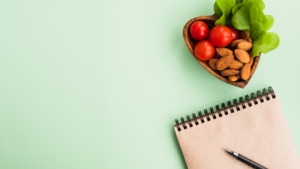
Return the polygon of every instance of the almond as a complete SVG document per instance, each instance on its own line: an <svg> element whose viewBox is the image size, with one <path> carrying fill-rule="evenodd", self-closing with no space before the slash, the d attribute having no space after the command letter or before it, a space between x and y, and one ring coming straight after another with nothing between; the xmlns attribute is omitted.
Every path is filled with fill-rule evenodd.
<svg viewBox="0 0 300 169"><path fill-rule="evenodd" d="M244 50L240 49L236 49L235 51L235 55L238 59L240 61L243 63L249 63L250 59L250 57L248 53Z"/></svg>
<svg viewBox="0 0 300 169"><path fill-rule="evenodd" d="M233 55L233 51L227 48L216 48L216 52L222 57L226 56L230 54Z"/></svg>
<svg viewBox="0 0 300 169"><path fill-rule="evenodd" d="M247 51L251 49L253 45L252 44L252 43L245 41L247 42L241 42L237 44L237 48L240 49L246 50Z"/></svg>
<svg viewBox="0 0 300 169"><path fill-rule="evenodd" d="M229 76L238 74L240 72L237 70L231 69L227 69L222 71L221 70L221 75L224 76Z"/></svg>
<svg viewBox="0 0 300 169"><path fill-rule="evenodd" d="M244 65L241 70L241 78L244 80L248 80L249 76L250 76L251 68L250 64L248 63Z"/></svg>
<svg viewBox="0 0 300 169"><path fill-rule="evenodd" d="M243 31L239 33L241 34L238 36L242 39L243 39L247 40L249 36L249 33L247 31Z"/></svg>
<svg viewBox="0 0 300 169"><path fill-rule="evenodd" d="M241 78L241 76L239 72L238 74L236 74L237 79L238 78Z"/></svg>
<svg viewBox="0 0 300 169"><path fill-rule="evenodd" d="M231 75L233 76L228 76L228 80L232 82L234 82L238 80L238 77L235 75Z"/></svg>
<svg viewBox="0 0 300 169"><path fill-rule="evenodd" d="M239 69L243 67L243 63L239 62L241 61L235 60L234 60L230 66L229 64L229 68L232 69Z"/></svg>
<svg viewBox="0 0 300 169"><path fill-rule="evenodd" d="M254 60L252 52L252 50L249 55L250 56L250 60L249 63L251 67L252 65Z"/></svg>
<svg viewBox="0 0 300 169"><path fill-rule="evenodd" d="M252 40L249 36L247 39L248 43L249 41L252 45Z"/></svg>
<svg viewBox="0 0 300 169"><path fill-rule="evenodd" d="M225 56L221 58L217 61L216 66L218 70L223 70L227 68L233 61L234 60L234 56L232 55L229 55Z"/></svg>
<svg viewBox="0 0 300 169"><path fill-rule="evenodd" d="M248 42L246 40L242 39L239 39L232 41L230 45L231 48L236 48L238 43L243 42Z"/></svg>
<svg viewBox="0 0 300 169"><path fill-rule="evenodd" d="M211 69L216 70L217 70L216 64L219 59L213 59L215 58L211 59L210 59L208 63Z"/></svg>

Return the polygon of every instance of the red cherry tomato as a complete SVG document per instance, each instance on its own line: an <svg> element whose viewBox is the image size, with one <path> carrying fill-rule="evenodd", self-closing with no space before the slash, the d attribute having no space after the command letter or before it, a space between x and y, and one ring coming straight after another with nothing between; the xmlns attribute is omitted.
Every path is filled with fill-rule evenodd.
<svg viewBox="0 0 300 169"><path fill-rule="evenodd" d="M224 47L230 44L232 40L232 34L231 30L227 27L222 25L217 25L219 26L215 26L210 32L210 39L213 44L218 47Z"/></svg>
<svg viewBox="0 0 300 169"><path fill-rule="evenodd" d="M208 40L205 40L198 42L196 45L194 50L195 54L197 57L198 58L203 61L207 61L211 59L214 56L215 52L215 48L213 44L209 41Z"/></svg>
<svg viewBox="0 0 300 169"><path fill-rule="evenodd" d="M232 41L237 40L235 39L239 39L239 33L235 28L231 27L228 28L231 30L232 34Z"/></svg>
<svg viewBox="0 0 300 169"><path fill-rule="evenodd" d="M205 39L208 35L209 31L209 29L206 23L205 23L201 21L197 21L195 22L190 26L189 30L191 35L193 39L197 40L201 40Z"/></svg>

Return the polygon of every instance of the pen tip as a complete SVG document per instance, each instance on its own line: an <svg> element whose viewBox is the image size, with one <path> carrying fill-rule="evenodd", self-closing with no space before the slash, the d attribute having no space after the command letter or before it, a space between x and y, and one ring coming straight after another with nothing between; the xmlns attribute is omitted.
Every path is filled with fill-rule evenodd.
<svg viewBox="0 0 300 169"><path fill-rule="evenodd" d="M231 154L232 152L232 151L225 149L224 148L225 151Z"/></svg>

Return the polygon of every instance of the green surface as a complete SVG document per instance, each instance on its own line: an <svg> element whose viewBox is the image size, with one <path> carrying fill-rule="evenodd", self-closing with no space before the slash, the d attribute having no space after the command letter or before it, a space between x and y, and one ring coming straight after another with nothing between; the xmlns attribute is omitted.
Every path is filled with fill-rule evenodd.
<svg viewBox="0 0 300 169"><path fill-rule="evenodd" d="M228 85L209 74L192 56L187 49L182 37L182 30L185 23L193 17L212 14L214 1L202 0L157 0L145 1L135 0L127 1L119 0L109 1L99 0L74 1L68 0L31 0L27 1L10 0L1 2L0 9L0 133L0 169L118 169L123 168L142 169L181 169L186 167L173 130L174 119L182 116L269 86L273 86L279 97L292 135L299 154L300 152L300 114L297 108L300 96L299 60L299 23L295 21L300 17L299 9L300 1L265 0L266 8L264 13L274 15L275 23L271 31L278 33L281 39L281 44L276 50L262 56L260 63L255 75L244 90Z"/></svg>

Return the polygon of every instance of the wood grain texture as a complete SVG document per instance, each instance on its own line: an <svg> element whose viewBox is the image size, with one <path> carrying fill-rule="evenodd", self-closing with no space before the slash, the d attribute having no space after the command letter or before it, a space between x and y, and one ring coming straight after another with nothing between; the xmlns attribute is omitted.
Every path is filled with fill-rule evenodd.
<svg viewBox="0 0 300 169"><path fill-rule="evenodd" d="M183 37L186 44L189 50L196 60L209 72L216 77L224 82L225 82L234 86L242 88L245 88L253 76L260 60L261 54L260 52L259 56L255 57L253 63L249 79L247 80L243 80L239 79L238 81L234 82L229 81L227 78L223 77L219 74L219 71L212 70L208 65L207 62L199 60L195 55L194 50L194 48L197 43L197 41L192 38L189 33L189 28L192 23L196 21L202 21L209 24L213 24L214 26L215 21L219 18L215 15L210 15L212 16L200 16L192 19L188 21L184 27L183 32Z"/></svg>

